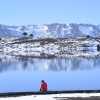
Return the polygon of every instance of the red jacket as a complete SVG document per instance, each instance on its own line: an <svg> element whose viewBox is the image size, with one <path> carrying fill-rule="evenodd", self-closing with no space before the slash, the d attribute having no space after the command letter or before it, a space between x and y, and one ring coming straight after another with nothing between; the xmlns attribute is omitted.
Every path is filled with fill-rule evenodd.
<svg viewBox="0 0 100 100"><path fill-rule="evenodd" d="M45 82L41 84L41 86L40 91L43 92L47 92L48 88L47 83Z"/></svg>

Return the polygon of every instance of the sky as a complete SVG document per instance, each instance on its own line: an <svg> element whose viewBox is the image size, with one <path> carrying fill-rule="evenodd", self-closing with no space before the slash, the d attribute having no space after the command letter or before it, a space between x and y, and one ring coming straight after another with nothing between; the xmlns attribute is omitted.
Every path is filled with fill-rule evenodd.
<svg viewBox="0 0 100 100"><path fill-rule="evenodd" d="M0 0L0 24L13 25L25 25L38 24L42 24L59 23L79 23L96 24L100 24L100 0Z"/></svg>

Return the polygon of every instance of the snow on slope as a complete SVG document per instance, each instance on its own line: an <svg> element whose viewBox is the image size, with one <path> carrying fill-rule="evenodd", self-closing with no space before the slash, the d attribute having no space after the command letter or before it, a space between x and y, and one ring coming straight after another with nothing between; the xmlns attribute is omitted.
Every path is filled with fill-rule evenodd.
<svg viewBox="0 0 100 100"><path fill-rule="evenodd" d="M34 38L42 38L53 37L53 38L57 37L61 37L76 36L82 36L80 35L84 36L83 35L87 36L85 35L96 36L100 36L100 27L99 25L83 24L73 24L75 23L68 24L64 24L54 23L52 24L47 24L39 25L35 25L19 26L12 26L2 25L1 23L0 28L0 36L22 36L22 35L23 32L27 32L29 34L33 34L34 36Z"/></svg>
<svg viewBox="0 0 100 100"><path fill-rule="evenodd" d="M84 26L85 27L81 26L80 25L79 30L83 33L89 35L91 33L92 35L93 29L92 27L88 27Z"/></svg>

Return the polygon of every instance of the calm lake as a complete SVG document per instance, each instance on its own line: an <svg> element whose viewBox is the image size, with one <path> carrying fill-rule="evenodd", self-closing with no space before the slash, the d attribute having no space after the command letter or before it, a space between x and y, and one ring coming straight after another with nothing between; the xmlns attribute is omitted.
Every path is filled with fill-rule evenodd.
<svg viewBox="0 0 100 100"><path fill-rule="evenodd" d="M100 82L99 78L100 74L100 57L88 58L77 57L67 58L61 58L45 59L33 58L13 57L15 56L0 55L0 93L9 92L20 92L29 91L39 91L40 83L42 79L48 82L49 90L96 90L100 89Z"/></svg>

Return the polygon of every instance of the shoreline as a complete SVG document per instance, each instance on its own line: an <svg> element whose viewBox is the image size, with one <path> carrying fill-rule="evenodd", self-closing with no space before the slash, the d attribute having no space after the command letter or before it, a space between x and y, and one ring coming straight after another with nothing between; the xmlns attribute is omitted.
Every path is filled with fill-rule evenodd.
<svg viewBox="0 0 100 100"><path fill-rule="evenodd" d="M41 95L34 95L36 94L28 95L21 96L9 97L0 97L0 100L100 100L100 93L64 93L60 94L53 94L43 95L45 94Z"/></svg>
<svg viewBox="0 0 100 100"><path fill-rule="evenodd" d="M0 98L3 97L16 97L23 96L36 95L53 95L66 94L74 94L72 95L77 94L85 94L83 93L87 94L91 94L100 93L100 90L69 90L67 91L49 91L46 93L42 93L38 91L24 92L10 92L4 93L0 93Z"/></svg>

